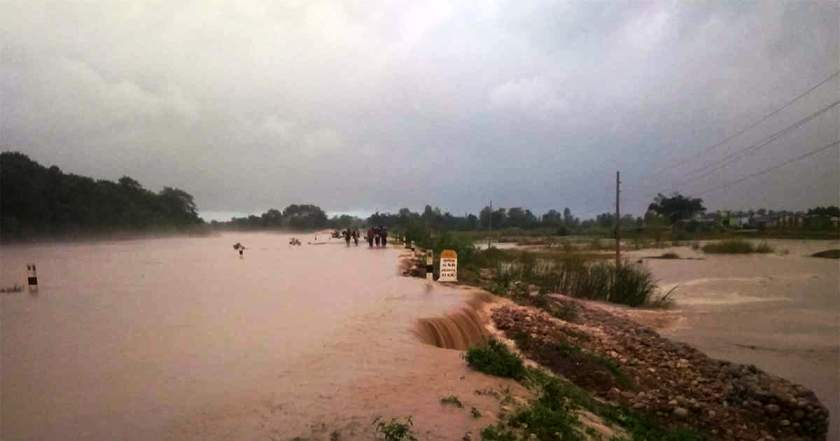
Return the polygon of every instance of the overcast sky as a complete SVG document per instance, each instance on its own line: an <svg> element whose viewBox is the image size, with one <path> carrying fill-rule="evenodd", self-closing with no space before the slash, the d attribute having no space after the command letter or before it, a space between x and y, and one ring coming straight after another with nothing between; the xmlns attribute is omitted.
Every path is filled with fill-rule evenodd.
<svg viewBox="0 0 840 441"><path fill-rule="evenodd" d="M838 106L703 178L690 181L692 171L747 147L840 99L840 81L837 77L754 129L716 149L704 150L777 108L840 69L840 3L835 1L669 2L408 1L400 2L311 1L217 2L74 2L0 1L0 146L69 172L113 180L127 174L153 190L175 185L194 195L201 211L250 212L310 201L332 212L419 208L428 203L456 213L475 212L492 199L495 206L527 206L538 212L568 206L579 216L612 210L615 170L621 169L626 210L640 214L657 191L697 194L812 151L840 138ZM702 195L709 208L805 208L840 200L840 156L836 147L747 181Z"/></svg>

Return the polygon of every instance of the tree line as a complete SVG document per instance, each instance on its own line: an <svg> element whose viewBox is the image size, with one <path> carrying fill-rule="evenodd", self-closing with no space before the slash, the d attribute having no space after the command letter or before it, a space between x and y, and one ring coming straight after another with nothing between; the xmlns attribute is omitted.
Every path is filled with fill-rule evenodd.
<svg viewBox="0 0 840 441"><path fill-rule="evenodd" d="M45 167L19 152L2 152L0 156L0 238L4 239L42 234L57 234L119 230L141 230L161 228L184 228L203 224L191 194L168 186L157 192L146 189L134 179L124 176L115 182L65 173L56 166ZM455 215L427 204L422 212L414 212L405 207L394 213L375 213L366 219L345 215L329 217L319 206L310 204L291 204L282 210L270 209L261 215L233 218L227 222L212 222L211 226L218 228L311 230L326 228L338 229L383 226L417 237L428 235L430 231L467 231L511 229L544 229L549 234L561 235L591 231L611 232L615 225L614 213L602 213L590 219L582 220L565 207L562 211L552 209L539 216L529 209L522 207L501 208L485 206L476 214ZM669 196L657 195L644 217L622 216L621 226L628 229L672 225L706 212L702 199L688 197L675 193ZM808 210L809 224L835 228L840 211L835 205Z"/></svg>
<svg viewBox="0 0 840 441"><path fill-rule="evenodd" d="M337 222L330 222L325 212L320 207L310 204L291 204L281 211L273 208L268 210L259 216L255 215L244 217L234 217L228 222L211 221L211 226L219 228L248 229L276 229L309 230L320 229L328 227L338 227Z"/></svg>
<svg viewBox="0 0 840 441"><path fill-rule="evenodd" d="M165 187L157 193L146 189L137 181L127 176L120 178L117 182L64 173L57 166L45 167L20 152L1 152L0 157L0 237L7 239L47 234L88 233L122 230L141 230L163 228L183 228L202 224L192 196L183 190L171 187Z"/></svg>

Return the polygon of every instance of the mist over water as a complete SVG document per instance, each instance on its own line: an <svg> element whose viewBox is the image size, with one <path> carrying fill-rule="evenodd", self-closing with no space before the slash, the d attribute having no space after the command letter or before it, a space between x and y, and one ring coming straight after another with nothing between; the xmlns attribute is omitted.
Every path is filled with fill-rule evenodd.
<svg viewBox="0 0 840 441"><path fill-rule="evenodd" d="M305 245L290 248L287 234L234 233L204 238L172 238L90 243L21 245L0 247L0 286L22 283L26 263L37 263L41 285L38 293L2 294L2 429L2 440L113 440L188 439L265 439L269 436L290 437L309 434L315 421L365 427L371 411L384 411L380 392L403 385L406 395L422 403L424 394L444 394L419 378L442 376L440 387L445 387L448 369L463 377L463 364L456 351L445 351L420 343L412 331L418 317L440 316L459 308L470 296L466 290L437 286L429 290L424 281L397 276L397 249L345 248L343 241L316 246L306 245L315 235L298 236ZM248 247L242 260L231 247L237 241ZM401 399L388 404L400 410ZM419 416L424 409L405 409ZM437 397L426 400L437 409Z"/></svg>

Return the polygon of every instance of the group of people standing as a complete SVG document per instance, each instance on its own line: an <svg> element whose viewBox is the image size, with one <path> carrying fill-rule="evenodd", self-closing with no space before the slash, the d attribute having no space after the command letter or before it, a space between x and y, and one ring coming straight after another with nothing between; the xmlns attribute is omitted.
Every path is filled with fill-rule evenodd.
<svg viewBox="0 0 840 441"><path fill-rule="evenodd" d="M372 227L367 230L367 240L370 247L386 247L388 234L387 228L381 226L377 227Z"/></svg>
<svg viewBox="0 0 840 441"><path fill-rule="evenodd" d="M367 230L366 238L370 247L387 247L388 230L384 227L380 226L378 227L372 227ZM358 229L351 229L349 228L341 232L347 246L349 247L352 240L356 246L358 246L360 234Z"/></svg>
<svg viewBox="0 0 840 441"><path fill-rule="evenodd" d="M358 246L359 237L360 233L357 229L352 230L348 228L342 232L344 238L347 246L349 247L351 239L353 240L356 246Z"/></svg>

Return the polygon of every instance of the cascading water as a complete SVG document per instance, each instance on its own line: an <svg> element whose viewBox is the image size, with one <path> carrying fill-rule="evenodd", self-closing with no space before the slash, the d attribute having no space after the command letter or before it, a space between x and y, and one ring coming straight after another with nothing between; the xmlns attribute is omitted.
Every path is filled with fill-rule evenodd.
<svg viewBox="0 0 840 441"><path fill-rule="evenodd" d="M487 338L488 334L483 325L480 317L472 305L456 312L449 314L444 317L427 318L419 319L415 332L422 342L447 349L465 350L472 346L484 343Z"/></svg>

